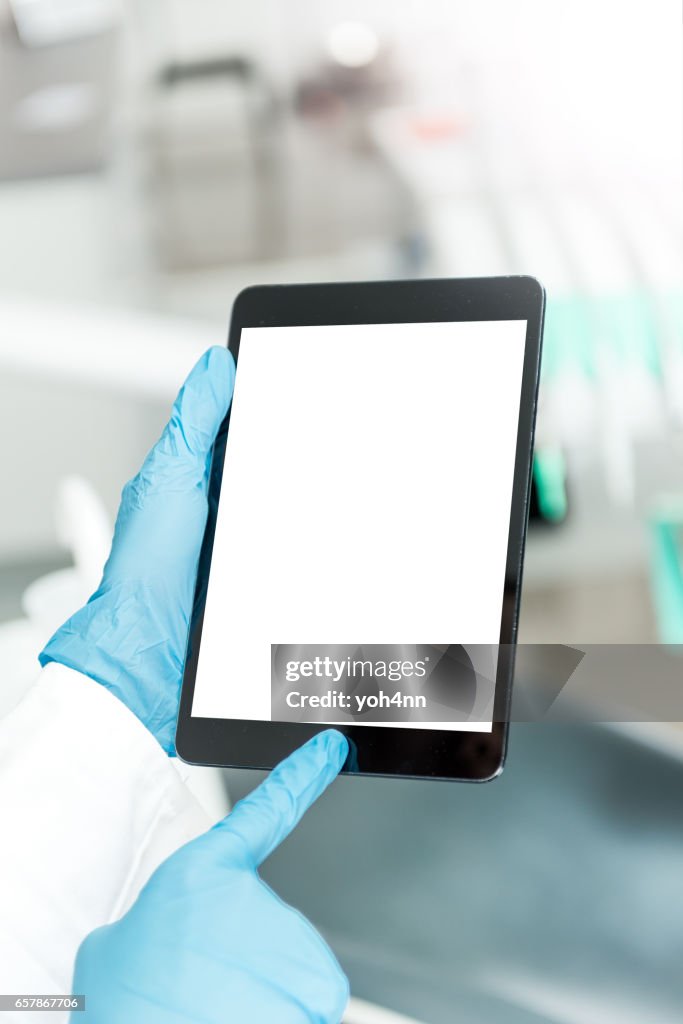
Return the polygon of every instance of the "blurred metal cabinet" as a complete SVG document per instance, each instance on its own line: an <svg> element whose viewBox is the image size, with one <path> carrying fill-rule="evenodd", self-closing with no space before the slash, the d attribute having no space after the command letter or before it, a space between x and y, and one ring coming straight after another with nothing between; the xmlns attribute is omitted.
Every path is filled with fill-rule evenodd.
<svg viewBox="0 0 683 1024"><path fill-rule="evenodd" d="M281 221L276 153L277 122L274 116L274 102L266 81L254 64L244 57L227 56L168 64L159 71L151 87L144 116L143 151L147 174L147 197L152 231L160 264L174 270L261 257L278 248Z"/></svg>
<svg viewBox="0 0 683 1024"><path fill-rule="evenodd" d="M108 127L113 101L120 16L118 5L110 0L94 0L86 5L67 0L22 0L0 0L0 178L18 178L91 169L101 165L107 153Z"/></svg>

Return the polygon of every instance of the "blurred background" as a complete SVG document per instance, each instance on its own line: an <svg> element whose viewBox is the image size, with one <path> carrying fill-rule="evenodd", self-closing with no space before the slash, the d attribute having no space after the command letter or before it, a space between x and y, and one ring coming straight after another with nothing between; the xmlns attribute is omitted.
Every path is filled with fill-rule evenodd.
<svg viewBox="0 0 683 1024"><path fill-rule="evenodd" d="M0 424L4 438L0 547L0 619L16 618L27 582L74 559L54 520L64 478L77 473L90 483L111 519L122 486L160 429L174 392L199 351L225 338L232 299L241 287L258 282L532 273L547 286L549 297L532 529L526 567L522 639L596 642L683 639L683 590L676 564L683 485L683 253L681 12L679 0L580 0L564 5L535 0L362 0L253 0L247 6L219 0L0 0Z"/></svg>
<svg viewBox="0 0 683 1024"><path fill-rule="evenodd" d="M250 0L0 0L0 431L3 438L0 515L0 648L5 676L0 711L10 708L35 673L35 653L54 627L96 587L121 489L161 430L176 389L200 352L225 339L232 299L244 285L271 282L530 273L546 284L549 301L520 638L534 643L683 643L683 70L680 0L362 0ZM529 728L494 796L408 783L367 783L369 847L396 859L388 878L413 892L403 914L378 900L377 865L363 864L364 885L340 853L345 820L361 821L347 781L323 803L324 829L301 832L326 868L302 878L289 846L274 863L277 882L335 938L362 993L433 1020L496 1021L609 1021L668 1021L676 986L667 958L682 951L683 907L663 894L683 873L683 837L673 809L683 764L676 738L583 731L550 739ZM495 931L523 957L524 972L467 1004L453 957L470 964L452 930L444 916L453 864L484 849L475 877L487 893L504 884L518 891L482 925L473 907L466 931L483 957ZM538 950L561 951L563 984L615 976L596 1002L548 994L523 1002ZM427 855L432 887L415 889L413 852L401 842L407 803L442 852ZM565 893L554 924L537 901L555 898L575 864L582 863L582 888ZM652 849L628 849L630 825L644 813L652 830ZM337 899L329 887L328 861L351 874ZM453 840L451 822L469 819L471 836L463 849ZM504 871L494 857L502 832L511 858ZM641 940L627 938L629 913L642 922ZM623 799L614 795L625 777L640 780ZM599 910L602 924L582 939L581 928ZM518 837L516 807L524 807L528 829ZM528 951L519 937L526 919L533 933ZM474 900L480 889L466 885L457 900ZM659 936L659 959L642 937ZM639 988L624 999L623 978ZM653 871L661 888L646 895Z"/></svg>

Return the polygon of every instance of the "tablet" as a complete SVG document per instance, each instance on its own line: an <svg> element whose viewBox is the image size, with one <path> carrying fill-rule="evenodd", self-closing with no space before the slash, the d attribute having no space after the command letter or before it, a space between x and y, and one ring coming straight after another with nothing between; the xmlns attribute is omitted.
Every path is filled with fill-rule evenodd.
<svg viewBox="0 0 683 1024"><path fill-rule="evenodd" d="M268 769L317 732L331 724L349 737L350 753L344 771L358 774L484 781L498 775L504 762L530 483L544 303L544 289L530 277L253 287L241 292L234 305L228 345L237 363L233 403L215 442L209 486L209 514L199 565L177 729L177 753L191 763Z"/></svg>

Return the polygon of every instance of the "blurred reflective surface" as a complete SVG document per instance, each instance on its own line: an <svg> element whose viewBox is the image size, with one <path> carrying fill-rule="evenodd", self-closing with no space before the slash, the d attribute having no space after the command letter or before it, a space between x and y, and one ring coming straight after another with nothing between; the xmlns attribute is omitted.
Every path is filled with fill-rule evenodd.
<svg viewBox="0 0 683 1024"><path fill-rule="evenodd" d="M680 813L683 758L662 741L663 732L620 733L601 726L513 725L508 766L497 783L475 786L343 778L315 805L298 830L270 860L262 873L284 898L300 908L322 928L348 970L354 994L415 1015L431 1024L594 1024L671 1024L680 1019L683 995L680 965L683 954L683 824ZM235 797L256 781L255 773L231 772L231 792Z"/></svg>

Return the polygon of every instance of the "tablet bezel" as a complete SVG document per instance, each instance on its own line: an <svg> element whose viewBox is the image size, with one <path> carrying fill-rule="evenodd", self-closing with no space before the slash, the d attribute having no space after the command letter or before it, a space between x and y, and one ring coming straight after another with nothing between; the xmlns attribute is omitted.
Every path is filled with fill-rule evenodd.
<svg viewBox="0 0 683 1024"><path fill-rule="evenodd" d="M487 782L501 772L506 754L509 711L531 480L532 458L545 301L544 289L533 277L513 277L267 286L248 287L237 296L233 307L228 346L237 363L243 327L316 326L332 324L413 323L464 321L525 320L527 325L501 624L500 646L492 732L412 729L363 725L336 726L349 738L351 752L343 771L356 774ZM178 719L176 748L183 760L196 764L268 770L325 726L319 723L289 723L192 717L191 712L229 420L229 411L219 432L214 449L209 487L209 512L199 562Z"/></svg>

